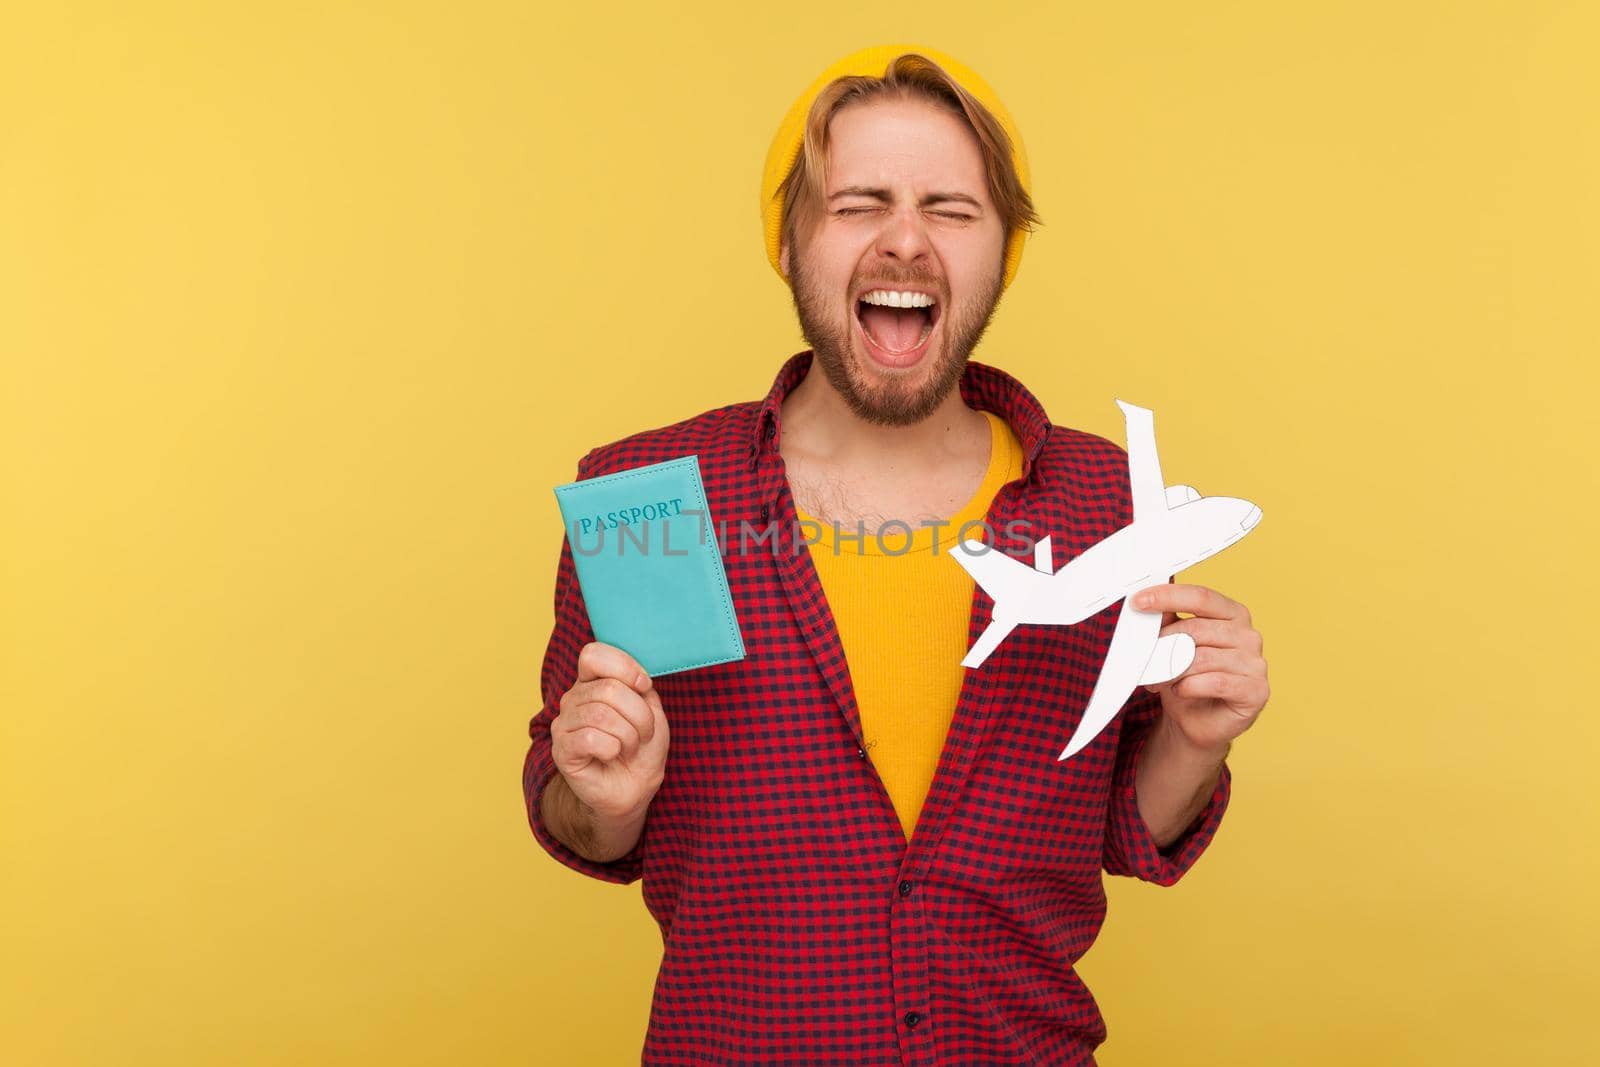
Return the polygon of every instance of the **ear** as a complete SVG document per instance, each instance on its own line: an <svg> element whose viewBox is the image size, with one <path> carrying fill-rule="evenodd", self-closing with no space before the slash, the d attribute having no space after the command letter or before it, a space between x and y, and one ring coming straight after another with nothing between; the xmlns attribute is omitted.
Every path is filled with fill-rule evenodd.
<svg viewBox="0 0 1600 1067"><path fill-rule="evenodd" d="M790 273L789 256L789 245L787 241L782 241L780 245L779 265L782 273L786 281L789 280Z"/></svg>

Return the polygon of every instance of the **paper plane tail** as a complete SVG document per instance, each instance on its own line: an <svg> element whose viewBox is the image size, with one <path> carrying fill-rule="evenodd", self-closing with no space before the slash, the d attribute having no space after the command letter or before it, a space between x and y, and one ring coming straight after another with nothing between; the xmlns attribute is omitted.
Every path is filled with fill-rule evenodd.
<svg viewBox="0 0 1600 1067"><path fill-rule="evenodd" d="M1028 564L980 541L970 539L961 543L950 553L984 591L997 602L1029 589L1039 576Z"/></svg>
<svg viewBox="0 0 1600 1067"><path fill-rule="evenodd" d="M979 667L1000 643L1017 626L1013 620L996 620L991 622L974 644L968 654L961 662L962 666L969 669Z"/></svg>

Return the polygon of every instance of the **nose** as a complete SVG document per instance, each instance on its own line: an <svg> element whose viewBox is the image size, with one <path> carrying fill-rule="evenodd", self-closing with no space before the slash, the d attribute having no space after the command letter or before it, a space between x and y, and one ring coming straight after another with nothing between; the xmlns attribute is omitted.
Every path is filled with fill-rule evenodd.
<svg viewBox="0 0 1600 1067"><path fill-rule="evenodd" d="M1245 530L1249 530L1259 523L1262 516L1262 510L1257 506L1251 505L1250 509L1241 521L1241 525Z"/></svg>
<svg viewBox="0 0 1600 1067"><path fill-rule="evenodd" d="M877 249L881 256L908 264L913 263L926 257L931 249L920 211L914 206L902 207L888 213L877 239Z"/></svg>

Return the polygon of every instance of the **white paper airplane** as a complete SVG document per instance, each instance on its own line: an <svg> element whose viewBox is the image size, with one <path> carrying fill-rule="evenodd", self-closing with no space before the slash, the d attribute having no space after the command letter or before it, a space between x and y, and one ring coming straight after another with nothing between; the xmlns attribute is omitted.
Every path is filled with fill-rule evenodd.
<svg viewBox="0 0 1600 1067"><path fill-rule="evenodd" d="M1178 572L1219 552L1242 538L1261 521L1261 509L1245 499L1202 496L1189 485L1164 486L1155 440L1152 411L1117 400L1126 420L1133 521L1088 549L1053 574L1049 536L1036 543L1033 567L977 540L967 540L952 554L994 601L992 620L961 663L966 668L978 668L1010 632L1021 623L1074 625L1125 597L1099 678L1075 733L1057 760L1065 760L1087 746L1115 716L1138 685L1157 685L1176 678L1190 667L1196 653L1193 639L1182 632L1159 637L1162 615L1132 608L1131 597L1140 590L1167 582Z"/></svg>

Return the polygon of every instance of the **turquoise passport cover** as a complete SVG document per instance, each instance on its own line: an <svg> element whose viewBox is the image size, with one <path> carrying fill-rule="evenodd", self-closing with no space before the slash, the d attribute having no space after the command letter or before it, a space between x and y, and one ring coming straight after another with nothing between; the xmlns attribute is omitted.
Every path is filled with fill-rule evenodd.
<svg viewBox="0 0 1600 1067"><path fill-rule="evenodd" d="M745 652L702 483L697 454L557 486L555 490L595 639L624 649L653 676L743 659Z"/></svg>

